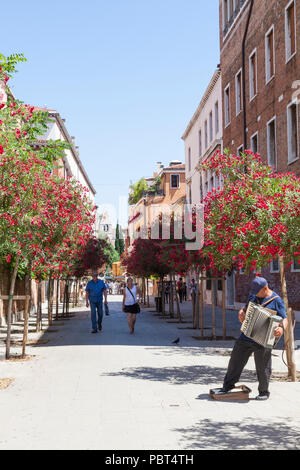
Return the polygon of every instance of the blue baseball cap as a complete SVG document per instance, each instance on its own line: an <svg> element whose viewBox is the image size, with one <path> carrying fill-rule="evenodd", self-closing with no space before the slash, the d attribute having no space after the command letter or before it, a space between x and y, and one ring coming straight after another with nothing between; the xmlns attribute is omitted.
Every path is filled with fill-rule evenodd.
<svg viewBox="0 0 300 470"><path fill-rule="evenodd" d="M268 284L267 280L265 278L261 277L256 277L252 282L250 295L257 295L261 289L267 286Z"/></svg>

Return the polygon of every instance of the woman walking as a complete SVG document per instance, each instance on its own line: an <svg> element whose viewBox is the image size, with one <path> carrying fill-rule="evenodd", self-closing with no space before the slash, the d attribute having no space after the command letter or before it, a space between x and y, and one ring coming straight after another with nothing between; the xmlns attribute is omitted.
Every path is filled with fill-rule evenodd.
<svg viewBox="0 0 300 470"><path fill-rule="evenodd" d="M137 299L138 291L136 285L134 285L132 278L128 278L126 288L124 289L123 300L123 310L127 315L128 325L130 330L130 334L133 334L135 326L136 320L136 314L140 312L140 308Z"/></svg>

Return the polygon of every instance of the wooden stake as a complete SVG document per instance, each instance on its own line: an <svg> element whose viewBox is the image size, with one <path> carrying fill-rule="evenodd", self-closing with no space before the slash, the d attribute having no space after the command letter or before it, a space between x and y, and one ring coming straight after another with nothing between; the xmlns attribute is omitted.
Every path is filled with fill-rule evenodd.
<svg viewBox="0 0 300 470"><path fill-rule="evenodd" d="M222 279L222 310L223 328L223 340L226 340L227 331L226 330L226 306L225 287L225 279Z"/></svg>
<svg viewBox="0 0 300 470"><path fill-rule="evenodd" d="M202 278L201 280L200 287L200 298L201 314L200 312L201 318L201 336L203 339L204 335L204 295L203 286L204 282Z"/></svg>
<svg viewBox="0 0 300 470"><path fill-rule="evenodd" d="M10 285L9 298L7 314L7 328L6 349L6 359L10 359L11 334L12 315L13 297L18 270L19 265L20 261L20 255L17 255L13 272L11 279Z"/></svg>
<svg viewBox="0 0 300 470"><path fill-rule="evenodd" d="M212 310L212 332L213 340L216 340L216 311L214 298L215 290L215 284L213 280L212 279L211 286L211 292Z"/></svg>
<svg viewBox="0 0 300 470"><path fill-rule="evenodd" d="M289 308L286 281L285 274L284 257L279 257L280 274L281 282L282 294L285 305L287 311L288 325L287 329L285 332L285 344L287 357L288 367L288 375L292 381L296 382L296 366L294 350L294 336L292 314L292 310Z"/></svg>

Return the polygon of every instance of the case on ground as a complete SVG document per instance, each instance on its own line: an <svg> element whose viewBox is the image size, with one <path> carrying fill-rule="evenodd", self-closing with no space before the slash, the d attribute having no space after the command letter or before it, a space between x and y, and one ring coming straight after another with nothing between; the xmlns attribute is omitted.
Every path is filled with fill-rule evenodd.
<svg viewBox="0 0 300 470"><path fill-rule="evenodd" d="M235 400L248 401L249 399L249 395L252 391L250 388L244 385L242 385L234 388L232 391L225 393L220 393L222 389L214 389L210 390L210 396L215 400L222 401L231 400Z"/></svg>

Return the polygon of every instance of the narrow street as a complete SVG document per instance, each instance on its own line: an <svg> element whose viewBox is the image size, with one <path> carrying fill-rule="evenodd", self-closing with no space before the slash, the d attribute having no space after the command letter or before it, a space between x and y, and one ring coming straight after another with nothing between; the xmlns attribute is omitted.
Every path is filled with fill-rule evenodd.
<svg viewBox="0 0 300 470"><path fill-rule="evenodd" d="M121 311L121 296L109 298L111 315L104 318L103 332L91 336L90 314L82 309L74 318L67 320L44 335L49 342L43 345L28 348L28 354L36 357L25 363L0 362L0 377L15 378L14 384L0 392L0 449L104 449L108 450L177 449L183 450L206 449L290 449L300 448L300 410L298 405L300 398L299 384L272 382L271 387L272 399L263 403L253 400L257 393L257 385L254 373L254 363L251 359L241 380L254 390L248 403L225 403L212 401L208 395L209 389L222 383L233 342L220 343L200 342L194 339L191 330L161 319L150 308L139 316L134 336L129 334L125 316ZM283 370L279 351L273 359L276 370ZM181 340L178 346L171 344L178 336Z"/></svg>

